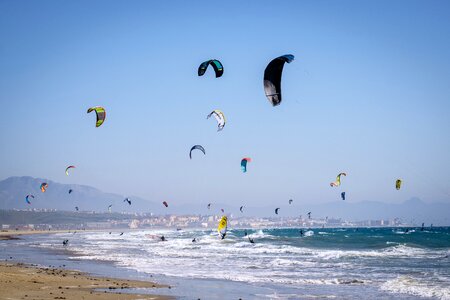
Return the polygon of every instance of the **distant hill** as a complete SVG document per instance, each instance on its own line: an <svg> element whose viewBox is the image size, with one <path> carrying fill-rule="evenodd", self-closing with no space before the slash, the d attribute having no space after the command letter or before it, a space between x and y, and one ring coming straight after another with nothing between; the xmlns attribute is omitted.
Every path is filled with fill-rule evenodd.
<svg viewBox="0 0 450 300"><path fill-rule="evenodd" d="M280 208L278 217L289 216L297 216L301 215L305 218L308 211L313 218L323 218L327 217L353 221L389 219L399 218L403 221L410 223L420 224L423 222L428 223L450 225L450 203L426 203L417 198L412 198L402 203L396 204L373 201L352 202L344 201L336 201L327 203L313 204L307 204L294 202L292 205L286 203L278 205ZM245 208L246 214L256 215L275 216L274 212L275 206L267 207L251 207ZM236 216L240 214L235 212Z"/></svg>
<svg viewBox="0 0 450 300"><path fill-rule="evenodd" d="M159 213L163 211L161 205L138 197L128 196L132 201L132 205L128 205L124 200L126 196L103 192L93 187L84 185L66 184L59 183L46 179L25 176L21 177L10 177L4 180L0 181L0 209L28 209L32 208L43 209L52 209L74 211L77 205L81 211L94 211L103 212L108 211L108 206L112 204L112 212L152 212ZM31 199L32 205L26 203L25 198L27 194L35 195L35 199ZM40 185L44 182L48 183L48 188L45 193L41 192ZM74 191L69 195L69 189Z"/></svg>
<svg viewBox="0 0 450 300"><path fill-rule="evenodd" d="M244 202L244 214L239 211L239 205L235 205L223 203L212 203L211 209L207 209L207 203L195 203L181 204L169 202L169 207L165 208L160 202L154 202L137 197L126 196L103 192L93 187L84 185L62 184L46 179L25 176L21 177L10 177L0 182L0 209L28 209L32 208L74 211L76 205L83 211L107 212L108 205L113 204L112 212L137 212L161 214L189 214L220 215L222 207L227 214L231 214L235 217L246 216L277 217L306 215L311 210L313 218L341 218L345 220L356 221L361 220L392 219L397 217L409 223L413 222L417 224L423 222L437 224L450 224L450 203L426 203L417 198L413 198L399 204L394 204L375 201L352 202L348 201L336 201L327 203L313 204L304 203L295 200L291 205L286 202L270 206L266 205L258 207L246 206ZM41 182L47 182L49 186L46 192L42 193L39 188ZM33 194L32 205L26 204L25 199L26 194ZM130 197L132 202L131 206L123 202L126 197ZM279 215L274 215L275 207L280 207ZM70 189L74 190L71 194L67 193Z"/></svg>

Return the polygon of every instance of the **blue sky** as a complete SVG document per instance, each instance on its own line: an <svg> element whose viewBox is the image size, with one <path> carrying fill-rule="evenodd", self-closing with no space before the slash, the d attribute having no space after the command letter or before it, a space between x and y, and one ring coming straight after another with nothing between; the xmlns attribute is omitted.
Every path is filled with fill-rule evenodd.
<svg viewBox="0 0 450 300"><path fill-rule="evenodd" d="M446 1L248 1L78 1L0 1L0 178L25 175L47 178L60 182L85 184L124 195L137 195L151 200L184 203L222 202L266 205L292 198L301 203L325 202L339 200L340 191L346 191L348 202L375 200L397 203L416 196L425 201L450 201L450 3ZM271 59L284 54L295 54L295 61L285 66L282 81L283 103L273 108L264 95L262 78L265 67ZM197 76L198 64L213 57L224 64L224 76L216 80L211 69L202 77ZM95 105L105 106L107 119L101 128L95 128L95 117L85 111ZM215 121L205 117L214 109L222 109L228 122L222 132L217 132ZM196 154L191 161L188 157L189 148L196 144L204 145L207 156ZM332 189L329 184L339 172L348 172L341 187ZM252 157L246 175L240 172L241 157ZM63 172L67 165L78 166L68 178ZM404 179L403 189L396 191L394 185L397 178Z"/></svg>

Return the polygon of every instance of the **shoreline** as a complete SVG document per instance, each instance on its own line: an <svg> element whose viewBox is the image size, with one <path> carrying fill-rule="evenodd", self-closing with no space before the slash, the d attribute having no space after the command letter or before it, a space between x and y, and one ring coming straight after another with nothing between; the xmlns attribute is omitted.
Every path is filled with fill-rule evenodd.
<svg viewBox="0 0 450 300"><path fill-rule="evenodd" d="M112 231L121 231L119 230L107 230L97 229L83 230L71 229L68 229L64 230L12 230L4 230L0 231L0 240L16 240L21 238L17 236L26 235L47 234L67 233L78 232L76 231L83 232L91 232Z"/></svg>
<svg viewBox="0 0 450 300"><path fill-rule="evenodd" d="M56 268L45 268L27 264L19 263L0 262L0 284L2 287L0 294L0 299L41 299L45 300L50 299L91 299L95 300L118 299L130 300L145 299L163 300L174 299L174 297L151 294L131 292L126 291L129 289L143 289L170 288L170 286L154 283L149 281L131 280L113 278L109 277L93 276L83 272Z"/></svg>

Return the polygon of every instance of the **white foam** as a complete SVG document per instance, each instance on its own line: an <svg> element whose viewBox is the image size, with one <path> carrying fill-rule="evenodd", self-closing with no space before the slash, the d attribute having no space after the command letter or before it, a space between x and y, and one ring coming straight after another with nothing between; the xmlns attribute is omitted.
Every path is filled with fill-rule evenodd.
<svg viewBox="0 0 450 300"><path fill-rule="evenodd" d="M379 250L338 250L310 248L304 246L316 238L313 231L307 231L308 239L297 236L286 240L269 234L270 230L260 230L249 235L255 240L255 244L248 243L247 237L236 236L232 230L225 240L221 240L215 231L186 230L181 233L167 230L126 231L121 237L117 232L110 234L106 232L96 233L90 232L78 234L70 239L69 249L83 255L75 259L109 260L120 266L147 273L190 278L207 278L256 283L273 283L282 285L297 286L308 284L313 285L362 284L377 282L393 269L385 270L382 264L372 264L377 260L381 261L408 258L406 259L442 257L448 254L449 250L429 250L411 247L401 244ZM49 248L54 246L51 240L43 246ZM160 241L158 237L163 235L167 238L167 242ZM384 289L392 289L389 283L384 283ZM62 250L61 238L57 236L58 245ZM194 236L198 242L191 242ZM214 273L210 270L221 270ZM370 261L369 266L364 263ZM259 242L263 238L267 239Z"/></svg>
<svg viewBox="0 0 450 300"><path fill-rule="evenodd" d="M439 285L435 285L431 282L424 282L408 276L400 276L395 279L389 280L381 285L381 289L387 291L394 293L400 293L423 297L431 297L446 300L450 300L450 288Z"/></svg>

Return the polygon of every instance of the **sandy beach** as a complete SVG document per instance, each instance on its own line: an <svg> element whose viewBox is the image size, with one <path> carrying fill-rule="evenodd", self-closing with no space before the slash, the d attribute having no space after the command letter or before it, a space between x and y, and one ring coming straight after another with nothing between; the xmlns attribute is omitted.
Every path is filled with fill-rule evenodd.
<svg viewBox="0 0 450 300"><path fill-rule="evenodd" d="M0 231L0 240L5 240L18 239L18 237L16 236L25 235L40 234L61 233L66 233L70 231L68 230L55 230L51 231L37 230L4 230Z"/></svg>
<svg viewBox="0 0 450 300"><path fill-rule="evenodd" d="M90 276L81 272L52 268L43 268L17 263L10 263L0 262L0 299L71 299L75 300L82 299L127 299L172 299L171 297L165 296L138 294L128 294L122 289L131 288L167 288L167 286L160 285L150 282L143 281L125 280ZM95 291L98 289L107 289L112 292L99 291Z"/></svg>

